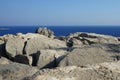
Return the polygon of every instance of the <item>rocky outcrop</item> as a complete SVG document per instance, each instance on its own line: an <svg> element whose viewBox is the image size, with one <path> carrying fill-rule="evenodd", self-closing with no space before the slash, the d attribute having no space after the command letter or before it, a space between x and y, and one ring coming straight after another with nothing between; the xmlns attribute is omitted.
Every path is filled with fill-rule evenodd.
<svg viewBox="0 0 120 80"><path fill-rule="evenodd" d="M84 66L85 67L76 66L62 67L54 69L41 70L33 75L34 76L28 77L30 78L26 80L120 80L120 62L115 62L113 63L105 63L92 65Z"/></svg>
<svg viewBox="0 0 120 80"><path fill-rule="evenodd" d="M118 38L112 36L97 34L93 33L89 33L77 32L78 33L74 33L67 36L68 39L72 38L74 45L75 46L80 45L78 46L83 45L89 45L98 43L101 44L101 43L104 44L102 43L115 44L119 44L120 43L118 39Z"/></svg>
<svg viewBox="0 0 120 80"><path fill-rule="evenodd" d="M50 38L50 37L54 37L54 32L49 29L48 30L45 26L45 28L38 28L36 31L36 33L44 35Z"/></svg>
<svg viewBox="0 0 120 80"><path fill-rule="evenodd" d="M54 67L56 65L55 61L56 63L55 59L57 58L56 55L59 55L60 52L58 51L62 51L65 52L66 50L66 46L65 42L59 40L48 38L44 36L40 35L42 36L40 37L33 38L28 40L26 44L25 49L24 49L26 54L30 56L32 56L33 60L33 61L32 65L34 66L38 66L39 68ZM63 52L61 56L63 56L64 53ZM56 52L57 50L58 52L58 53Z"/></svg>
<svg viewBox="0 0 120 80"><path fill-rule="evenodd" d="M54 52L54 50L57 51L61 51L65 52L67 48L66 45L67 44L63 41L62 41L55 39L49 38L43 35L31 33L26 34L18 33L16 36L12 37L6 39L6 43L3 42L5 45L4 49L5 48L7 57L12 60L19 63L31 65L35 66L39 65L36 63L41 60L42 56L41 58L41 56L45 54L42 54L41 53L40 60L38 59L39 60L34 60L39 56L37 55L38 51L39 51L43 50L42 53L44 53L44 49L45 50L48 51L47 53L49 53L49 52L47 49L49 49ZM45 63L44 64L44 65L37 66L40 68L41 68L46 65L49 64L49 62L48 64L49 60L44 61L44 59L42 63L40 62L40 64ZM54 57L49 58L52 60L55 60L55 58L58 55L57 52L56 52L55 57ZM54 54L51 51L51 54L50 55ZM48 56L48 54L45 55ZM47 64L46 62L46 61L47 61Z"/></svg>
<svg viewBox="0 0 120 80"><path fill-rule="evenodd" d="M81 47L76 49L72 49L74 50L70 52L69 53L60 63L59 66L71 66L78 65L83 66L87 64L92 64L96 63L109 62L120 60L120 46L119 44L113 45L115 44L93 44L95 45Z"/></svg>
<svg viewBox="0 0 120 80"><path fill-rule="evenodd" d="M54 35L52 31L46 28L41 28L37 29L36 33L28 33L26 34L18 33L15 35L8 34L3 36L0 36L0 80L120 80L120 69L120 42L119 38L111 36L92 33L86 33L80 32L71 34L67 36L55 36L54 38Z"/></svg>

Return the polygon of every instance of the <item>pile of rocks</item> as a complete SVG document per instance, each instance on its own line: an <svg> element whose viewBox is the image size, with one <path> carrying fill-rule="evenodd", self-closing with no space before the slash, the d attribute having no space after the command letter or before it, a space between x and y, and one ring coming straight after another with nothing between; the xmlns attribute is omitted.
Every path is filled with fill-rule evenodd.
<svg viewBox="0 0 120 80"><path fill-rule="evenodd" d="M120 80L119 74L120 72L120 64L119 66L120 60L120 42L118 38L116 37L106 35L102 35L93 33L83 33L79 32L71 34L67 36L55 36L53 31L50 30L46 28L38 28L35 33L29 33L25 34L19 33L15 35L8 34L0 37L0 80L50 80L96 80L94 79L103 80ZM70 45L72 46L68 46L68 44Z"/></svg>

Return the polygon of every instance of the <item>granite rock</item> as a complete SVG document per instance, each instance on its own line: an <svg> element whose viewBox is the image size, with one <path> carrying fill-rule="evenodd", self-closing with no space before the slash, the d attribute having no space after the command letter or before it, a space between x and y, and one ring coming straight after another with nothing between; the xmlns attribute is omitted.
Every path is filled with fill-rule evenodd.
<svg viewBox="0 0 120 80"><path fill-rule="evenodd" d="M24 39L18 38L10 38L12 39L8 39L8 42L7 40L5 47L6 45L5 50L6 48L6 54L9 58L13 58L17 55L22 55L23 54L24 44L25 43Z"/></svg>
<svg viewBox="0 0 120 80"><path fill-rule="evenodd" d="M37 54L33 54L32 56L34 60L33 59L34 64L32 64L36 66L40 69L47 68L52 68L57 67L59 62L66 56L67 52L62 50L56 51L58 50L51 50L47 49L49 50L42 50L38 51L38 53Z"/></svg>
<svg viewBox="0 0 120 80"><path fill-rule="evenodd" d="M66 49L66 45L65 42L59 40L48 38L44 36L41 35L41 37L36 37L29 40L27 42L25 49L25 53L31 55L29 54L34 54L43 49L58 49L59 50L60 49L65 50Z"/></svg>
<svg viewBox="0 0 120 80"><path fill-rule="evenodd" d="M44 35L48 37L49 37L49 38L54 36L54 32L49 29L45 28L47 27L41 28L39 27L36 31L36 33Z"/></svg>
<svg viewBox="0 0 120 80"><path fill-rule="evenodd" d="M87 64L92 64L96 63L109 62L116 61L120 60L120 45L118 44L114 45L116 44L93 44L95 45L85 46L73 49L73 51L69 52L69 54L62 60L61 61L59 65L60 66L71 66L78 65L83 66Z"/></svg>

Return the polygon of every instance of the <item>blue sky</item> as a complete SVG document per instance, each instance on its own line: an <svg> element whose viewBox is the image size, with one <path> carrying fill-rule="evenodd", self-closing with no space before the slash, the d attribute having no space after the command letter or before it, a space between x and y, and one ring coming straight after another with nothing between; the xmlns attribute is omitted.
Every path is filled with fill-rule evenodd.
<svg viewBox="0 0 120 80"><path fill-rule="evenodd" d="M92 25L120 25L120 0L0 0L0 26L23 26L42 25L46 25L50 26L55 25Z"/></svg>

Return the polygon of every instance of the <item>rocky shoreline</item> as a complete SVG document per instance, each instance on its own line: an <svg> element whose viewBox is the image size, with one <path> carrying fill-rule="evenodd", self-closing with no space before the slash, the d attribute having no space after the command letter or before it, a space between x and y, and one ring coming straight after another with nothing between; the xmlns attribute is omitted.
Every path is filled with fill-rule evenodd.
<svg viewBox="0 0 120 80"><path fill-rule="evenodd" d="M46 28L39 28L34 32L36 33L28 33L26 34L18 33L15 35L7 34L3 36L0 37L0 80L120 80L120 39L117 37L105 35L102 35L94 33L88 33L80 32L72 33L67 36L55 36L53 31L50 30Z"/></svg>

